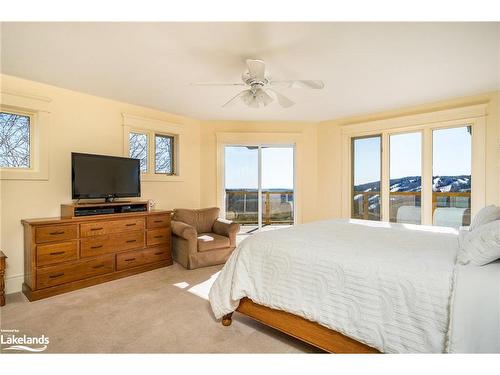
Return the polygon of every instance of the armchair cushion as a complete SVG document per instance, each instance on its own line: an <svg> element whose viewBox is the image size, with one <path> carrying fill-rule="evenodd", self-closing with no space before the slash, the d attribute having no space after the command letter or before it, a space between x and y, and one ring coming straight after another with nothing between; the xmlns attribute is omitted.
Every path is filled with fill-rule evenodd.
<svg viewBox="0 0 500 375"><path fill-rule="evenodd" d="M198 237L198 251L201 252L213 250L218 249L226 248L230 246L230 240L228 237L219 235L214 233L200 233Z"/></svg>
<svg viewBox="0 0 500 375"><path fill-rule="evenodd" d="M217 219L220 211L220 209L216 207L200 209L175 209L174 214L172 220L179 221L186 223L194 227L198 233L203 233L212 232L212 228L214 223Z"/></svg>
<svg viewBox="0 0 500 375"><path fill-rule="evenodd" d="M195 239L197 238L197 233L196 229L192 226L184 222L178 221L173 221L172 219L171 224L171 229L173 234L186 240Z"/></svg>

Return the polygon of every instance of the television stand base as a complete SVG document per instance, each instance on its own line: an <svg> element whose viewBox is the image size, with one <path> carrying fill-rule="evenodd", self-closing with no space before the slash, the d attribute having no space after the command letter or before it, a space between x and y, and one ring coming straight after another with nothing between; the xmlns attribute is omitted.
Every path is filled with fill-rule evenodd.
<svg viewBox="0 0 500 375"><path fill-rule="evenodd" d="M61 204L61 218L71 218L96 215L107 215L129 213L148 212L148 201L116 201L109 203L102 202L96 203L89 203Z"/></svg>

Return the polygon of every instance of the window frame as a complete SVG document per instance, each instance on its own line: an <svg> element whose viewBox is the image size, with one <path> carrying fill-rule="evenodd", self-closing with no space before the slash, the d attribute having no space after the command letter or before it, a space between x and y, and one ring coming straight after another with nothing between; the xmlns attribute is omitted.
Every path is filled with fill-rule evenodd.
<svg viewBox="0 0 500 375"><path fill-rule="evenodd" d="M183 177L181 174L179 159L182 159L180 145L183 138L183 130L179 125L170 123L160 120L154 119L123 113L124 149L124 156L129 157L129 133L145 134L148 139L148 155L147 172L141 172L141 181L159 181L168 182L183 181ZM173 174L161 173L156 173L156 135L161 136L169 137L173 139L173 148L172 152Z"/></svg>
<svg viewBox="0 0 500 375"><path fill-rule="evenodd" d="M8 167L0 168L0 180L40 180L47 181L49 178L49 147L50 107L51 99L46 97L36 96L24 93L16 93L5 90L1 90L2 101L0 104L0 111L3 112L17 114L30 117L30 168L21 167L17 168Z"/></svg>
<svg viewBox="0 0 500 375"><path fill-rule="evenodd" d="M351 169L352 161L351 139L366 136L382 135L382 166L381 197L381 221L389 222L389 209L390 147L389 143L390 135L421 131L422 135L421 153L422 187L421 203L422 207L422 225L432 225L433 221L432 202L432 174L433 170L432 139L433 130L468 126L472 126L471 144L472 150L471 159L471 215L475 214L485 204L486 188L486 146L486 104L479 104L470 106L440 111L423 113L416 115L404 116L354 124L341 125L342 141L342 196L350 199L342 199L342 217L351 218L351 208L352 173Z"/></svg>
<svg viewBox="0 0 500 375"><path fill-rule="evenodd" d="M154 132L154 139L152 143L154 143L154 150L152 150L154 155L154 160L153 164L155 169L151 171L153 172L154 170L154 174L158 175L171 176L175 176L176 174L176 154L175 150L176 144L175 135L169 134L164 133ZM156 139L157 137L164 138L169 138L171 139L172 147L171 145L172 151L171 159L172 169L171 167L172 171L171 173L165 173L157 172L156 165L157 160L156 159Z"/></svg>

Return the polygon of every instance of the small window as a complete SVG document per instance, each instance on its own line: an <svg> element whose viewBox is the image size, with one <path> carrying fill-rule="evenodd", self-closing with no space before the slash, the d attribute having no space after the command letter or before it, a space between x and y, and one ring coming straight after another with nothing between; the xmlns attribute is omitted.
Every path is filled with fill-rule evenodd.
<svg viewBox="0 0 500 375"><path fill-rule="evenodd" d="M142 173L146 173L148 170L148 138L147 134L142 133L138 133L131 132L129 135L129 157L141 160L140 161L140 169Z"/></svg>
<svg viewBox="0 0 500 375"><path fill-rule="evenodd" d="M174 146L174 137L171 136L155 134L155 173L160 174L174 175L174 158L173 154Z"/></svg>
<svg viewBox="0 0 500 375"><path fill-rule="evenodd" d="M20 168L29 169L31 164L30 131L30 116L4 112L0 112L0 168Z"/></svg>

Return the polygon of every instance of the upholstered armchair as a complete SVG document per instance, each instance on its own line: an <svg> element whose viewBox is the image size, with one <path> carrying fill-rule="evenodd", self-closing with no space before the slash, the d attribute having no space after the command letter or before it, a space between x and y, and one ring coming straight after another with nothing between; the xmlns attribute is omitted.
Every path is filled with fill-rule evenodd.
<svg viewBox="0 0 500 375"><path fill-rule="evenodd" d="M173 256L175 260L187 269L193 269L225 263L236 246L236 236L240 228L239 224L219 218L220 209L216 207L201 209L175 209L172 219Z"/></svg>

